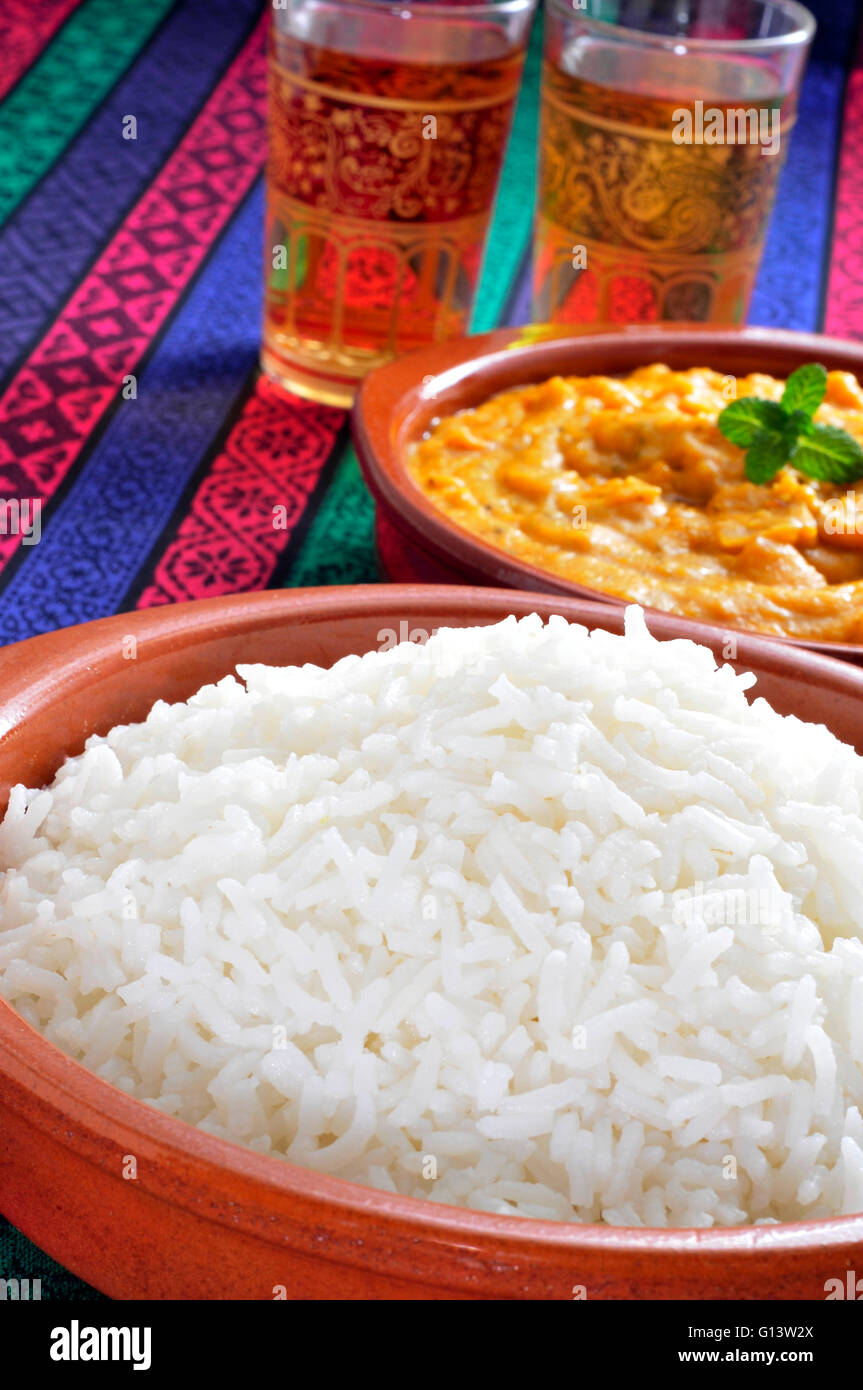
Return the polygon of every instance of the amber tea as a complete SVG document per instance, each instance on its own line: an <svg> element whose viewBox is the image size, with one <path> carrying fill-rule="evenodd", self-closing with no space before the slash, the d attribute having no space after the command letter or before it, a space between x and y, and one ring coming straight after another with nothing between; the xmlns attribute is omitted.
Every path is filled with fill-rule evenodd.
<svg viewBox="0 0 863 1390"><path fill-rule="evenodd" d="M719 38L649 32L640 45L636 35L576 14L564 0L550 0L543 73L539 152L539 184L534 247L534 318L587 324L640 323L667 320L737 324L745 319L795 112L802 55L796 64L770 61L769 42L748 44L740 35L726 43ZM764 7L737 5L735 18ZM721 6L709 10L715 35ZM696 28L698 5L688 7Z"/></svg>
<svg viewBox="0 0 863 1390"><path fill-rule="evenodd" d="M265 330L262 362L269 373L289 388L319 400L349 405L360 377L377 364L428 343L466 332L478 277L484 241L521 72L528 2L514 31L489 17L492 7L462 7L463 19L436 15L434 3L415 6L409 19L394 19L387 6L303 4L306 26L273 24L270 53L270 154L267 185Z"/></svg>

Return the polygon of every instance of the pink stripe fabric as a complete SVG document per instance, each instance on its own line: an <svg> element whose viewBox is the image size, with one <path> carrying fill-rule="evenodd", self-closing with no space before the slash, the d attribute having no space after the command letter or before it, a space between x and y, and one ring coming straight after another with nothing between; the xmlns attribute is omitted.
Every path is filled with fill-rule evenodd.
<svg viewBox="0 0 863 1390"><path fill-rule="evenodd" d="M2 0L0 7L0 101L36 59L68 16L76 7L78 0Z"/></svg>
<svg viewBox="0 0 863 1390"><path fill-rule="evenodd" d="M266 146L266 84L264 45L268 15L264 16L174 152L0 398L0 496L48 503L73 467L105 412L110 408L207 257L208 252L262 168ZM0 570L20 544L20 534L0 535Z"/></svg>
<svg viewBox="0 0 863 1390"><path fill-rule="evenodd" d="M848 80L839 161L834 221L834 233L824 318L824 331L831 335L851 339L863 339L863 40L860 41L854 69Z"/></svg>

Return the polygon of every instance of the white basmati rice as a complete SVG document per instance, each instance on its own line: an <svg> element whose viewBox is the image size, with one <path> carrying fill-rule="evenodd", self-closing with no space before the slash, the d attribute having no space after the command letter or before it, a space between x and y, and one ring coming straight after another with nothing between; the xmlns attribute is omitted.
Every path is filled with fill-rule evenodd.
<svg viewBox="0 0 863 1390"><path fill-rule="evenodd" d="M46 790L14 789L0 833L0 992L46 1037L117 1087L205 1130L359 1183L492 1212L627 1225L710 1227L830 1216L863 1208L863 760L823 728L780 715L744 693L754 683L688 641L656 642L631 608L624 638L533 617L481 629L449 630L322 669L246 667L179 705L156 704L146 721L91 740Z"/></svg>

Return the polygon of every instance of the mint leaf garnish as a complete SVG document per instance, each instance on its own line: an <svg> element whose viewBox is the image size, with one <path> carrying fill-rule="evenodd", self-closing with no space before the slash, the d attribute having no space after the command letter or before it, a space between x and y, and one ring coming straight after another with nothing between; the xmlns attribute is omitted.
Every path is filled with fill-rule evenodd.
<svg viewBox="0 0 863 1390"><path fill-rule="evenodd" d="M761 485L766 485L787 460L789 452L789 445L785 436L778 432L761 431L758 437L750 447L746 455L746 474L751 482Z"/></svg>
<svg viewBox="0 0 863 1390"><path fill-rule="evenodd" d="M780 403L783 409L789 414L801 409L810 419L823 401L827 386L827 370L820 364L812 363L795 370L788 378Z"/></svg>
<svg viewBox="0 0 863 1390"><path fill-rule="evenodd" d="M741 447L747 448L754 443L764 429L781 429L785 421L785 413L781 406L777 403L754 397L743 397L734 401L722 411L718 418L718 424L721 432L731 442Z"/></svg>
<svg viewBox="0 0 863 1390"><path fill-rule="evenodd" d="M718 415L717 424L724 437L745 450L745 473L750 482L765 486L784 465L789 464L802 473L818 480L841 484L850 483L863 476L863 445L840 427L815 423L812 417L824 399L828 377L826 369L819 363L803 365L789 376L779 403L755 397L743 397L731 403Z"/></svg>
<svg viewBox="0 0 863 1390"><path fill-rule="evenodd" d="M832 425L813 424L811 432L798 440L793 449L790 459L792 466L816 479L842 484L851 482L863 475L863 447L843 429Z"/></svg>

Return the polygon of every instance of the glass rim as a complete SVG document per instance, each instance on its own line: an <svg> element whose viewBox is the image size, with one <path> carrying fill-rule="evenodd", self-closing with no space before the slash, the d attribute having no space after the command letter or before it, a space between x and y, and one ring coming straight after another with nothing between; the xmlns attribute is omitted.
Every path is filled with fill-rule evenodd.
<svg viewBox="0 0 863 1390"><path fill-rule="evenodd" d="M559 14L579 19L581 23L597 33L646 47L672 49L685 45L686 51L707 53L716 52L747 54L801 46L811 42L816 28L816 20L809 10L797 0L761 0L764 9L772 8L791 19L796 27L788 33L774 36L737 39L705 38L658 34L600 19L574 7L570 0L548 0L548 6Z"/></svg>
<svg viewBox="0 0 863 1390"><path fill-rule="evenodd" d="M520 14L536 8L538 0L469 0L465 3L414 3L410 0L330 0L334 5L353 10L367 9L373 11L388 13L395 19L409 19L425 14L449 18L467 15L474 17L479 14L494 15L511 15ZM272 11L276 20L282 15L289 15L289 9Z"/></svg>

